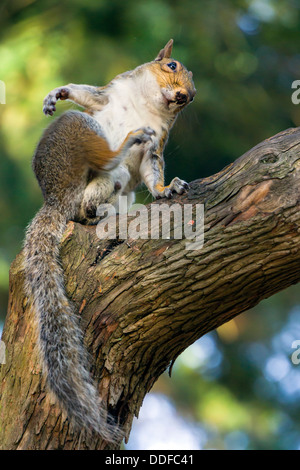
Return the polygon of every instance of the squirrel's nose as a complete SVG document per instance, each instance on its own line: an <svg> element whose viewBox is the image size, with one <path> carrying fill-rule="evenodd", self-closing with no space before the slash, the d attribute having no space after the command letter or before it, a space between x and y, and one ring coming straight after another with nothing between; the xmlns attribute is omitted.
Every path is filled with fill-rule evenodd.
<svg viewBox="0 0 300 470"><path fill-rule="evenodd" d="M188 99L187 95L179 91L176 94L176 103L179 104L184 104L186 103Z"/></svg>

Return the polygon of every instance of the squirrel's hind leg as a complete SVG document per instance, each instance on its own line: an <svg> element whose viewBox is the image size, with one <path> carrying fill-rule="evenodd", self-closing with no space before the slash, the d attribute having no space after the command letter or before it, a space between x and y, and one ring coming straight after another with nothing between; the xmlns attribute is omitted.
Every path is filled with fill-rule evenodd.
<svg viewBox="0 0 300 470"><path fill-rule="evenodd" d="M102 205L114 207L117 214L119 211L119 196L121 195L130 179L130 175L126 167L120 164L116 169L107 174L100 174L92 179L87 186L84 192L83 197L78 216L77 215L76 220L87 225L94 225L104 218L98 215L100 206Z"/></svg>

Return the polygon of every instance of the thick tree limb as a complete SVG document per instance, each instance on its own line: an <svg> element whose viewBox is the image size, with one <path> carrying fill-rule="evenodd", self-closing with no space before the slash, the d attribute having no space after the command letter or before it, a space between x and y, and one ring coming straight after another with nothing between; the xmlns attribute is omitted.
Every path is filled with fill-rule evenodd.
<svg viewBox="0 0 300 470"><path fill-rule="evenodd" d="M159 376L185 348L203 335L273 294L300 280L300 128L285 131L261 143L219 173L209 178L194 181L188 194L174 198L181 204L194 202L205 203L205 243L200 251L185 251L185 240L155 240L99 241L94 228L69 222L61 247L62 260L66 275L66 288L68 294L78 306L82 327L86 332L86 343L94 361L93 371L102 397L124 425L128 435L131 427L133 416L137 415L145 395ZM84 438L70 432L68 423L45 388L41 373L36 346L33 314L23 292L22 253L11 266L9 307L3 337L7 350L6 365L0 366L0 421L0 448L5 449L46 449L111 448L99 439L89 443Z"/></svg>

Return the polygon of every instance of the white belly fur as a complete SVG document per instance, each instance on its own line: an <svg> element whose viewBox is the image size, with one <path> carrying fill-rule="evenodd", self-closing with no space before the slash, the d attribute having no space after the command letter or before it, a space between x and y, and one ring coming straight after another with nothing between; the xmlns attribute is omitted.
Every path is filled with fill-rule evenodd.
<svg viewBox="0 0 300 470"><path fill-rule="evenodd" d="M154 77L147 73L134 78L126 77L118 79L111 84L111 91L109 94L109 103L100 111L94 113L93 116L100 124L105 137L109 144L111 150L116 151L122 144L129 132L137 130L138 128L150 126L157 134L157 138L162 131L162 120L158 113L149 106L149 102L156 98L159 99L161 95L160 89Z"/></svg>

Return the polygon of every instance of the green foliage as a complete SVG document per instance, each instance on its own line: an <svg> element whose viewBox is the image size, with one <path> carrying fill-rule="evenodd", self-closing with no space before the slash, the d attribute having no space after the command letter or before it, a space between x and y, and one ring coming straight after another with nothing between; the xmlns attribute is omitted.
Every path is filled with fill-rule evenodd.
<svg viewBox="0 0 300 470"><path fill-rule="evenodd" d="M9 264L21 247L25 228L41 203L41 193L31 171L31 156L41 133L51 120L42 115L42 101L47 92L59 85L70 83L105 84L119 73L152 59L172 36L175 42L173 55L193 70L197 93L196 99L177 120L166 150L167 179L178 176L189 181L216 172L262 140L288 127L300 125L300 108L291 103L291 83L300 77L300 59L298 47L299 23L299 0L184 0L151 0L138 2L131 0L43 0L12 0L2 2L0 8L0 79L6 83L6 105L0 105L0 210L0 314L4 317L6 308ZM295 421L299 416L298 404L285 402L285 411L281 410L282 396L272 391L260 396L252 391L255 383L267 388L262 370L249 359L249 351L235 355L247 345L269 343L284 326L288 309L300 301L294 289L291 304L287 295L270 300L254 313L255 328L249 318L242 333L233 334L229 343L222 334L216 337L216 343L222 350L222 360L214 373L187 367L182 360L175 372L177 400L191 406L195 417L206 426L218 429L208 445L222 447L227 434L236 430L246 433L249 448L287 448L299 445L299 430ZM289 428L292 437L283 440L279 430ZM70 103L58 103L58 113L71 107ZM141 203L146 199L147 193L142 190L138 196ZM270 348L264 359L266 363L271 352Z"/></svg>

